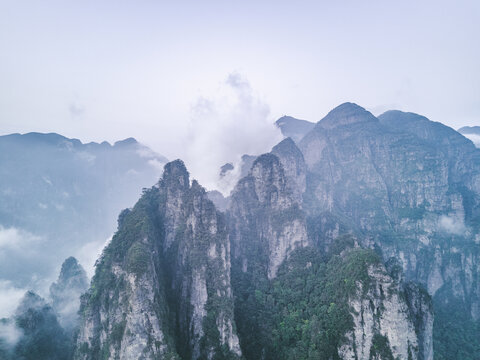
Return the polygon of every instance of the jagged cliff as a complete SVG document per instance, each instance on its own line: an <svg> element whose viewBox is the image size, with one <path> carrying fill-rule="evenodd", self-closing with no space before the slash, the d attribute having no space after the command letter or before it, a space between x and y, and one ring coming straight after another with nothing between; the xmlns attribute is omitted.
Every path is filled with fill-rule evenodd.
<svg viewBox="0 0 480 360"><path fill-rule="evenodd" d="M327 256L312 247L321 235L307 223L310 209L304 199L308 184L308 170L302 153L291 139L286 139L272 149L272 153L261 155L253 163L247 175L239 181L228 201L227 218L216 210L203 188L195 180L190 184L189 176L181 160L167 164L162 178L156 186L145 192L133 209L123 211L119 218L119 229L99 261L91 287L82 300L82 322L77 342L75 359L118 358L123 359L173 358L192 359L209 358L286 359L303 350L297 341L299 325L303 325L317 348L298 358L318 358L323 353L347 358L351 355L361 359L375 355L380 342L383 350L400 358L432 359L432 315L428 296L419 291L407 291L403 282L390 276L374 253L346 250L340 255L333 239ZM307 291L313 285L317 290L324 289L314 297ZM292 332L290 342L282 343L287 330ZM268 340L272 335L280 350L276 350ZM300 288L294 283L299 281L312 285ZM289 319L291 310L302 316ZM285 301L294 306L286 312Z"/></svg>
<svg viewBox="0 0 480 360"><path fill-rule="evenodd" d="M234 260L245 273L249 270L249 262L253 262L252 267L260 266L264 268L260 271L270 279L275 277L278 268L291 251L299 247L305 246L308 242L304 215L295 196L294 183L289 182L285 171L278 157L272 154L264 154L255 160L248 176L240 180L232 194L229 211L230 219L230 239L233 247L232 254ZM256 259L252 259L252 252L256 252ZM254 262L258 259L258 264Z"/></svg>
<svg viewBox="0 0 480 360"><path fill-rule="evenodd" d="M340 359L433 359L432 335L433 315L430 297L412 284L405 290L401 284L390 277L382 265L376 264L368 266L368 282L358 282L355 293L349 300L354 326L346 335L347 340L339 349Z"/></svg>
<svg viewBox="0 0 480 360"><path fill-rule="evenodd" d="M391 258L398 259L407 279L422 283L434 297L437 310L454 303L474 319L478 320L479 282L478 274L480 262L479 252L480 196L480 153L470 141L448 127L415 114L390 111L377 118L356 104L346 103L333 110L304 137L299 146L304 156L308 169L304 208L307 212L313 241L324 249L328 249L332 240L340 233L350 232L357 234L363 246L375 248L382 253L385 261ZM439 317L435 328L440 329L448 323ZM443 337L437 344L446 341Z"/></svg>
<svg viewBox="0 0 480 360"><path fill-rule="evenodd" d="M355 104L346 103L333 110L296 142L286 138L269 152L252 160L228 198L216 193L208 194L225 212L219 212L196 181L191 181L181 160L167 164L159 184L145 192L134 208L121 212L118 231L100 259L90 289L82 300L82 323L77 341L76 359L118 358L123 359L204 359L244 358L248 359L432 359L436 348L440 359L456 357L471 360L477 345L466 346L477 335L480 292L479 276L480 153L471 142L452 130L418 115L393 111L377 117ZM446 338L453 332L460 334L459 338Z"/></svg>
<svg viewBox="0 0 480 360"><path fill-rule="evenodd" d="M230 284L230 250L223 217L207 198L205 190L194 180L190 187L189 175L181 161L166 164L163 177L158 185L145 192L133 209L124 211L119 218L119 229L100 259L90 290L82 299L82 323L77 343L76 359L118 358L123 359L196 359L203 358L212 359L219 356L234 358L241 355L233 319L233 300Z"/></svg>
<svg viewBox="0 0 480 360"><path fill-rule="evenodd" d="M379 342L383 344L383 350L399 359L432 359L432 330L433 316L429 296L418 291L407 291L402 281L392 279L374 253L353 251L327 260L312 247L311 239L324 234L315 234L307 229L307 214L303 209L303 194L306 188L307 169L302 154L291 139L287 138L272 149L272 153L262 155L255 160L249 174L238 183L231 196L229 212L232 252L233 289L236 296L235 311L243 352L247 359L330 358L335 355L343 359L371 359ZM308 289L312 286L323 292L312 295ZM302 350L305 341L316 350ZM334 334L325 340L323 332ZM274 345L267 340L274 333ZM289 303L288 307L283 308L282 303ZM299 280L305 288L297 286ZM325 319L331 316L331 322Z"/></svg>

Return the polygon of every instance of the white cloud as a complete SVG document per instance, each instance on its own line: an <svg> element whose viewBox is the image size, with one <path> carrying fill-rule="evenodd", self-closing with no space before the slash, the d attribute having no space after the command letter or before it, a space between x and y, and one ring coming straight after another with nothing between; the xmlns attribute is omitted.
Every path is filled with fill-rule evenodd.
<svg viewBox="0 0 480 360"><path fill-rule="evenodd" d="M156 153L149 148L145 146L138 146L138 149L137 147L136 152L140 157L148 159L155 158L158 156Z"/></svg>
<svg viewBox="0 0 480 360"><path fill-rule="evenodd" d="M157 171L159 176L163 173L163 170L165 163L160 161L157 159L151 159L147 161L149 165Z"/></svg>
<svg viewBox="0 0 480 360"><path fill-rule="evenodd" d="M480 148L480 135L474 134L461 134L463 135L469 139L474 143L476 147Z"/></svg>
<svg viewBox="0 0 480 360"><path fill-rule="evenodd" d="M6 342L7 346L13 347L18 341L23 334L21 330L17 327L13 321L9 321L5 323L0 322L0 339L2 339Z"/></svg>
<svg viewBox="0 0 480 360"><path fill-rule="evenodd" d="M242 154L260 154L268 151L282 139L281 133L273 124L273 120L270 115L270 108L259 96L255 94L247 80L237 73L231 73L213 96L199 98L191 110L191 117L187 142L188 145L184 159L193 177L198 179L200 183L210 189L216 189L226 193L232 188L230 182L226 185L218 182L219 167L228 162L233 162L238 165Z"/></svg>
<svg viewBox="0 0 480 360"><path fill-rule="evenodd" d="M42 239L42 238L26 231L13 227L9 228L5 228L0 225L0 260L4 254L4 252L7 251L21 252L22 254L27 256L31 253L32 245L38 244Z"/></svg>
<svg viewBox="0 0 480 360"><path fill-rule="evenodd" d="M462 235L466 232L466 228L463 219L460 218L455 216L454 217L445 215L441 215L439 219L438 225L440 229L448 233L455 235Z"/></svg>
<svg viewBox="0 0 480 360"><path fill-rule="evenodd" d="M139 175L139 172L134 169L130 169L125 173L128 175L135 176Z"/></svg>
<svg viewBox="0 0 480 360"><path fill-rule="evenodd" d="M28 289L19 288L14 286L11 281L5 280L0 279L0 318L6 318L12 316L20 300L24 295Z"/></svg>

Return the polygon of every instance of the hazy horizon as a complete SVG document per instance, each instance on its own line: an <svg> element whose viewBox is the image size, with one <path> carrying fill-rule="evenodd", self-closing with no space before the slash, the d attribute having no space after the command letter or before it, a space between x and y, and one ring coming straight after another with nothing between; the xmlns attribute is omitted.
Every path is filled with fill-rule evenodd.
<svg viewBox="0 0 480 360"><path fill-rule="evenodd" d="M380 1L361 3L342 1L336 3L305 1L294 3L265 1L228 4L219 1L162 3L152 1L120 2L5 1L0 4L0 133L54 132L86 142L113 141L133 137L170 159L183 158L193 175L210 188L213 180L206 175L227 161L237 161L243 153L257 154L267 151L281 139L280 134L271 124L283 114L314 122L318 121L337 105L349 101L357 103L376 115L391 109L414 112L457 129L462 126L480 124L480 47L471 45L480 41L480 3L466 0L454 3L443 1L387 3Z"/></svg>

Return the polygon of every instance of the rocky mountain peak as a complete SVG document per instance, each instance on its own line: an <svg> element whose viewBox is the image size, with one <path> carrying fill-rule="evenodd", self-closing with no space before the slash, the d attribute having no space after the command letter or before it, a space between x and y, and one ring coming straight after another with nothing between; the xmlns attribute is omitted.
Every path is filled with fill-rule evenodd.
<svg viewBox="0 0 480 360"><path fill-rule="evenodd" d="M114 144L115 147L124 147L128 146L137 145L139 144L135 138L131 137L130 137L123 140L116 141Z"/></svg>
<svg viewBox="0 0 480 360"><path fill-rule="evenodd" d="M240 180L232 194L229 212L232 220L231 227L231 237L233 248L233 255L236 259L236 265L244 274L254 268L261 269L260 273L271 279L275 277L280 265L294 249L305 246L308 242L307 238L305 218L297 198L289 185L289 180L279 158L271 152L260 156L255 160L248 176ZM280 148L289 144L288 140ZM257 249L252 253L253 248Z"/></svg>
<svg viewBox="0 0 480 360"><path fill-rule="evenodd" d="M78 315L77 313L80 306L80 296L88 289L88 279L85 271L83 268L74 257L68 257L62 265L60 274L56 283L53 283L50 288L50 295L53 307L58 314L61 325L67 330L72 330L78 323Z"/></svg>
<svg viewBox="0 0 480 360"><path fill-rule="evenodd" d="M361 123L378 122L378 119L372 114L366 110L362 107L353 103L347 102L338 106L329 112L323 119L318 122L317 126L326 129L331 129L346 125Z"/></svg>
<svg viewBox="0 0 480 360"><path fill-rule="evenodd" d="M458 131L459 132L463 134L473 134L480 135L480 126L466 126L459 128Z"/></svg>
<svg viewBox="0 0 480 360"><path fill-rule="evenodd" d="M441 123L429 120L427 117L410 112L405 112L397 110L390 110L378 116L380 122L390 128L396 130L406 131L420 138L436 144L442 143L449 146L463 148L469 151L474 149L470 141L453 129Z"/></svg>
<svg viewBox="0 0 480 360"><path fill-rule="evenodd" d="M105 250L104 255L96 270L90 290L82 299L82 324L77 342L76 359L92 360L107 352L112 355L108 358L137 359L140 353L144 358L193 359L206 359L221 358L220 353L224 354L225 358L236 359L242 356L233 318L233 297L230 282L230 247L228 241L225 220L208 198L205 189L194 179L190 187L188 171L181 159L165 164L163 177L157 186L146 191L134 207L124 215L118 230Z"/></svg>
<svg viewBox="0 0 480 360"><path fill-rule="evenodd" d="M466 126L459 128L457 131L469 139L475 144L477 148L480 148L480 126Z"/></svg>
<svg viewBox="0 0 480 360"><path fill-rule="evenodd" d="M294 194L298 203L301 203L302 199L302 195L306 187L306 175L307 169L304 158L302 153L295 143L291 138L286 138L274 147L273 147L271 152L277 156L282 164L287 178L288 185Z"/></svg>
<svg viewBox="0 0 480 360"><path fill-rule="evenodd" d="M15 314L16 316L20 316L24 314L30 309L35 309L33 310L40 309L47 305L44 299L34 292L32 291L27 291L24 296L21 300L16 310Z"/></svg>
<svg viewBox="0 0 480 360"><path fill-rule="evenodd" d="M173 187L179 189L188 189L190 185L189 178L189 174L187 170L183 161L178 159L174 161L167 163L164 168L163 181L169 187Z"/></svg>
<svg viewBox="0 0 480 360"><path fill-rule="evenodd" d="M279 143L272 148L272 153L280 155L287 155L302 156L301 152L295 144L295 142L289 137L287 137Z"/></svg>
<svg viewBox="0 0 480 360"><path fill-rule="evenodd" d="M293 117L289 116L283 116L276 121L275 124L280 130L285 137L290 137L296 142L300 141L303 136L312 129L315 125L314 123L304 120L297 119Z"/></svg>
<svg viewBox="0 0 480 360"><path fill-rule="evenodd" d="M73 282L86 287L88 281L85 270L83 268L78 262L76 258L72 257L68 257L62 265L60 274L58 280L56 284L58 286L65 287L70 286Z"/></svg>
<svg viewBox="0 0 480 360"><path fill-rule="evenodd" d="M233 170L234 170L234 165L231 163L227 163L223 165L222 165L220 169L220 177L224 177L227 173Z"/></svg>
<svg viewBox="0 0 480 360"><path fill-rule="evenodd" d="M286 188L286 179L284 171L279 159L276 155L268 153L260 156L255 160L250 171L250 176L254 178L255 191L260 202L264 203L266 202L271 204L276 203L280 200L279 195L284 195Z"/></svg>

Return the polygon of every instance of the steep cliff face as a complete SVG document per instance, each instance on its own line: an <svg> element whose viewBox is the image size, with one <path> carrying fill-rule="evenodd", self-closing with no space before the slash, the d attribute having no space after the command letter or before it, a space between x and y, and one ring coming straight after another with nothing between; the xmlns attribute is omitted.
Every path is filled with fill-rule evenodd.
<svg viewBox="0 0 480 360"><path fill-rule="evenodd" d="M412 113L391 110L377 117L381 123L392 129L408 132L423 140L431 146L437 148L445 154L448 160L449 180L450 183L461 183L468 186L473 191L479 192L478 184L479 180L480 153L472 142L460 133L451 128L440 123L431 121L425 117Z"/></svg>
<svg viewBox="0 0 480 360"><path fill-rule="evenodd" d="M97 267L91 288L82 303L82 324L77 343L76 359L118 358L125 359L176 358L191 359L220 357L225 358L236 358L241 354L233 320L233 299L230 284L230 251L223 217L208 198L204 189L194 180L190 187L189 176L181 160L166 164L163 177L157 185L146 192L132 210L124 211L120 218L118 231L105 251Z"/></svg>
<svg viewBox="0 0 480 360"><path fill-rule="evenodd" d="M319 233L328 234L329 228L347 226L351 230L367 234L378 243L386 254L400 255L407 275L411 276L418 271L414 257L422 247L432 248L434 242L441 246L440 238L460 237L474 241L477 230L474 225L479 213L479 196L476 188L478 168L477 159L480 153L471 143L452 130L433 123L421 117L406 116L408 121L394 121L390 118L395 114L386 113L381 122L363 109L353 104L345 104L331 111L300 143L310 173L307 187L309 211L312 217L319 216L318 222L322 227ZM438 140L441 145L433 146L434 139ZM416 126L407 126L412 121Z"/></svg>
<svg viewBox="0 0 480 360"><path fill-rule="evenodd" d="M279 158L272 154L264 154L257 158L253 164L248 176L240 180L232 194L229 212L231 233L230 238L233 248L232 253L234 260L244 273L250 271L249 267L257 268L270 279L274 278L280 265L292 251L299 247L305 246L308 242L305 217L298 201L297 190L293 190L296 186L293 175L289 179ZM295 166L289 169L296 174Z"/></svg>
<svg viewBox="0 0 480 360"><path fill-rule="evenodd" d="M300 204L303 202L303 194L306 189L306 181L307 169L303 155L291 138L287 138L274 147L273 146L271 153L277 156L279 159L286 175L288 184L293 194L294 200Z"/></svg>
<svg viewBox="0 0 480 360"><path fill-rule="evenodd" d="M221 353L219 347L224 346L233 355L241 355L233 318L233 299L230 281L230 245L228 241L225 220L208 198L204 189L194 180L190 188L187 172L182 163L166 166L163 182L166 187L165 227L173 232L174 237L168 237L163 250L170 263L169 270L170 288L178 299L186 299L179 302L176 310L179 329L184 339L189 339L188 346L191 350L191 354L180 354L195 359L203 355L212 358L217 352Z"/></svg>
<svg viewBox="0 0 480 360"><path fill-rule="evenodd" d="M398 259L407 279L422 283L435 298L435 307L439 310L454 299L459 300L462 308L474 319L478 319L479 287L478 273L480 261L478 249L480 227L479 152L472 143L450 128L417 115L395 111L388 112L377 118L359 106L346 103L333 110L304 137L299 146L304 155L308 170L304 207L308 215L310 235L321 248L328 249L333 238L340 233L351 232L358 234L363 246L374 247L383 254L384 261L393 258ZM438 329L446 324L440 316L435 323Z"/></svg>
<svg viewBox="0 0 480 360"><path fill-rule="evenodd" d="M354 104L344 104L333 110L303 139L300 145L308 167L312 174L312 178L309 184L309 194L315 198L315 212L327 211L340 213L360 231L385 231L400 230L404 232L414 228L418 220L423 218L423 212L443 212L462 213L458 203L461 199L458 193L449 195L448 170L448 160L444 153L421 142L419 138L406 132L394 131L382 125L373 115ZM425 219L433 222L437 219Z"/></svg>
<svg viewBox="0 0 480 360"><path fill-rule="evenodd" d="M423 296L418 289L408 291L402 288L402 284L391 278L386 272L384 267L378 264L369 266L368 271L368 283L358 282L355 294L349 299L354 325L353 329L346 334L347 341L339 350L340 359L433 359L433 350L431 337L433 322L433 314L429 296Z"/></svg>
<svg viewBox="0 0 480 360"><path fill-rule="evenodd" d="M307 179L307 167L302 153L291 139L287 138L272 149L272 153L258 157L247 176L240 181L232 193L228 212L232 247L232 263L233 285L236 296L235 311L243 352L247 359L256 359L260 355L266 359L288 359L292 357L310 359L331 357L369 359L381 350L401 359L432 359L432 313L429 296L421 297L419 292L407 292L402 281L391 279L375 253L361 250L349 251L343 256L336 255L328 261L311 246L310 238L326 236L312 227L307 236L307 223L303 205L310 211L308 198L304 201ZM379 122L364 113L364 123ZM334 252L341 246L335 241L330 250ZM347 111L347 125L352 122L352 115ZM274 333L273 343L267 340Z"/></svg>
<svg viewBox="0 0 480 360"><path fill-rule="evenodd" d="M266 286L270 280L275 278L281 265L295 249L302 248L308 243L304 213L293 190L296 184L293 178L288 177L279 158L272 154L265 154L258 157L254 162L247 176L240 180L230 196L230 205L228 210L230 241L232 248L232 282L235 295L235 317L239 332L243 354L248 359L254 359L265 351L265 340L261 316L262 310L262 305L256 298L256 291Z"/></svg>

